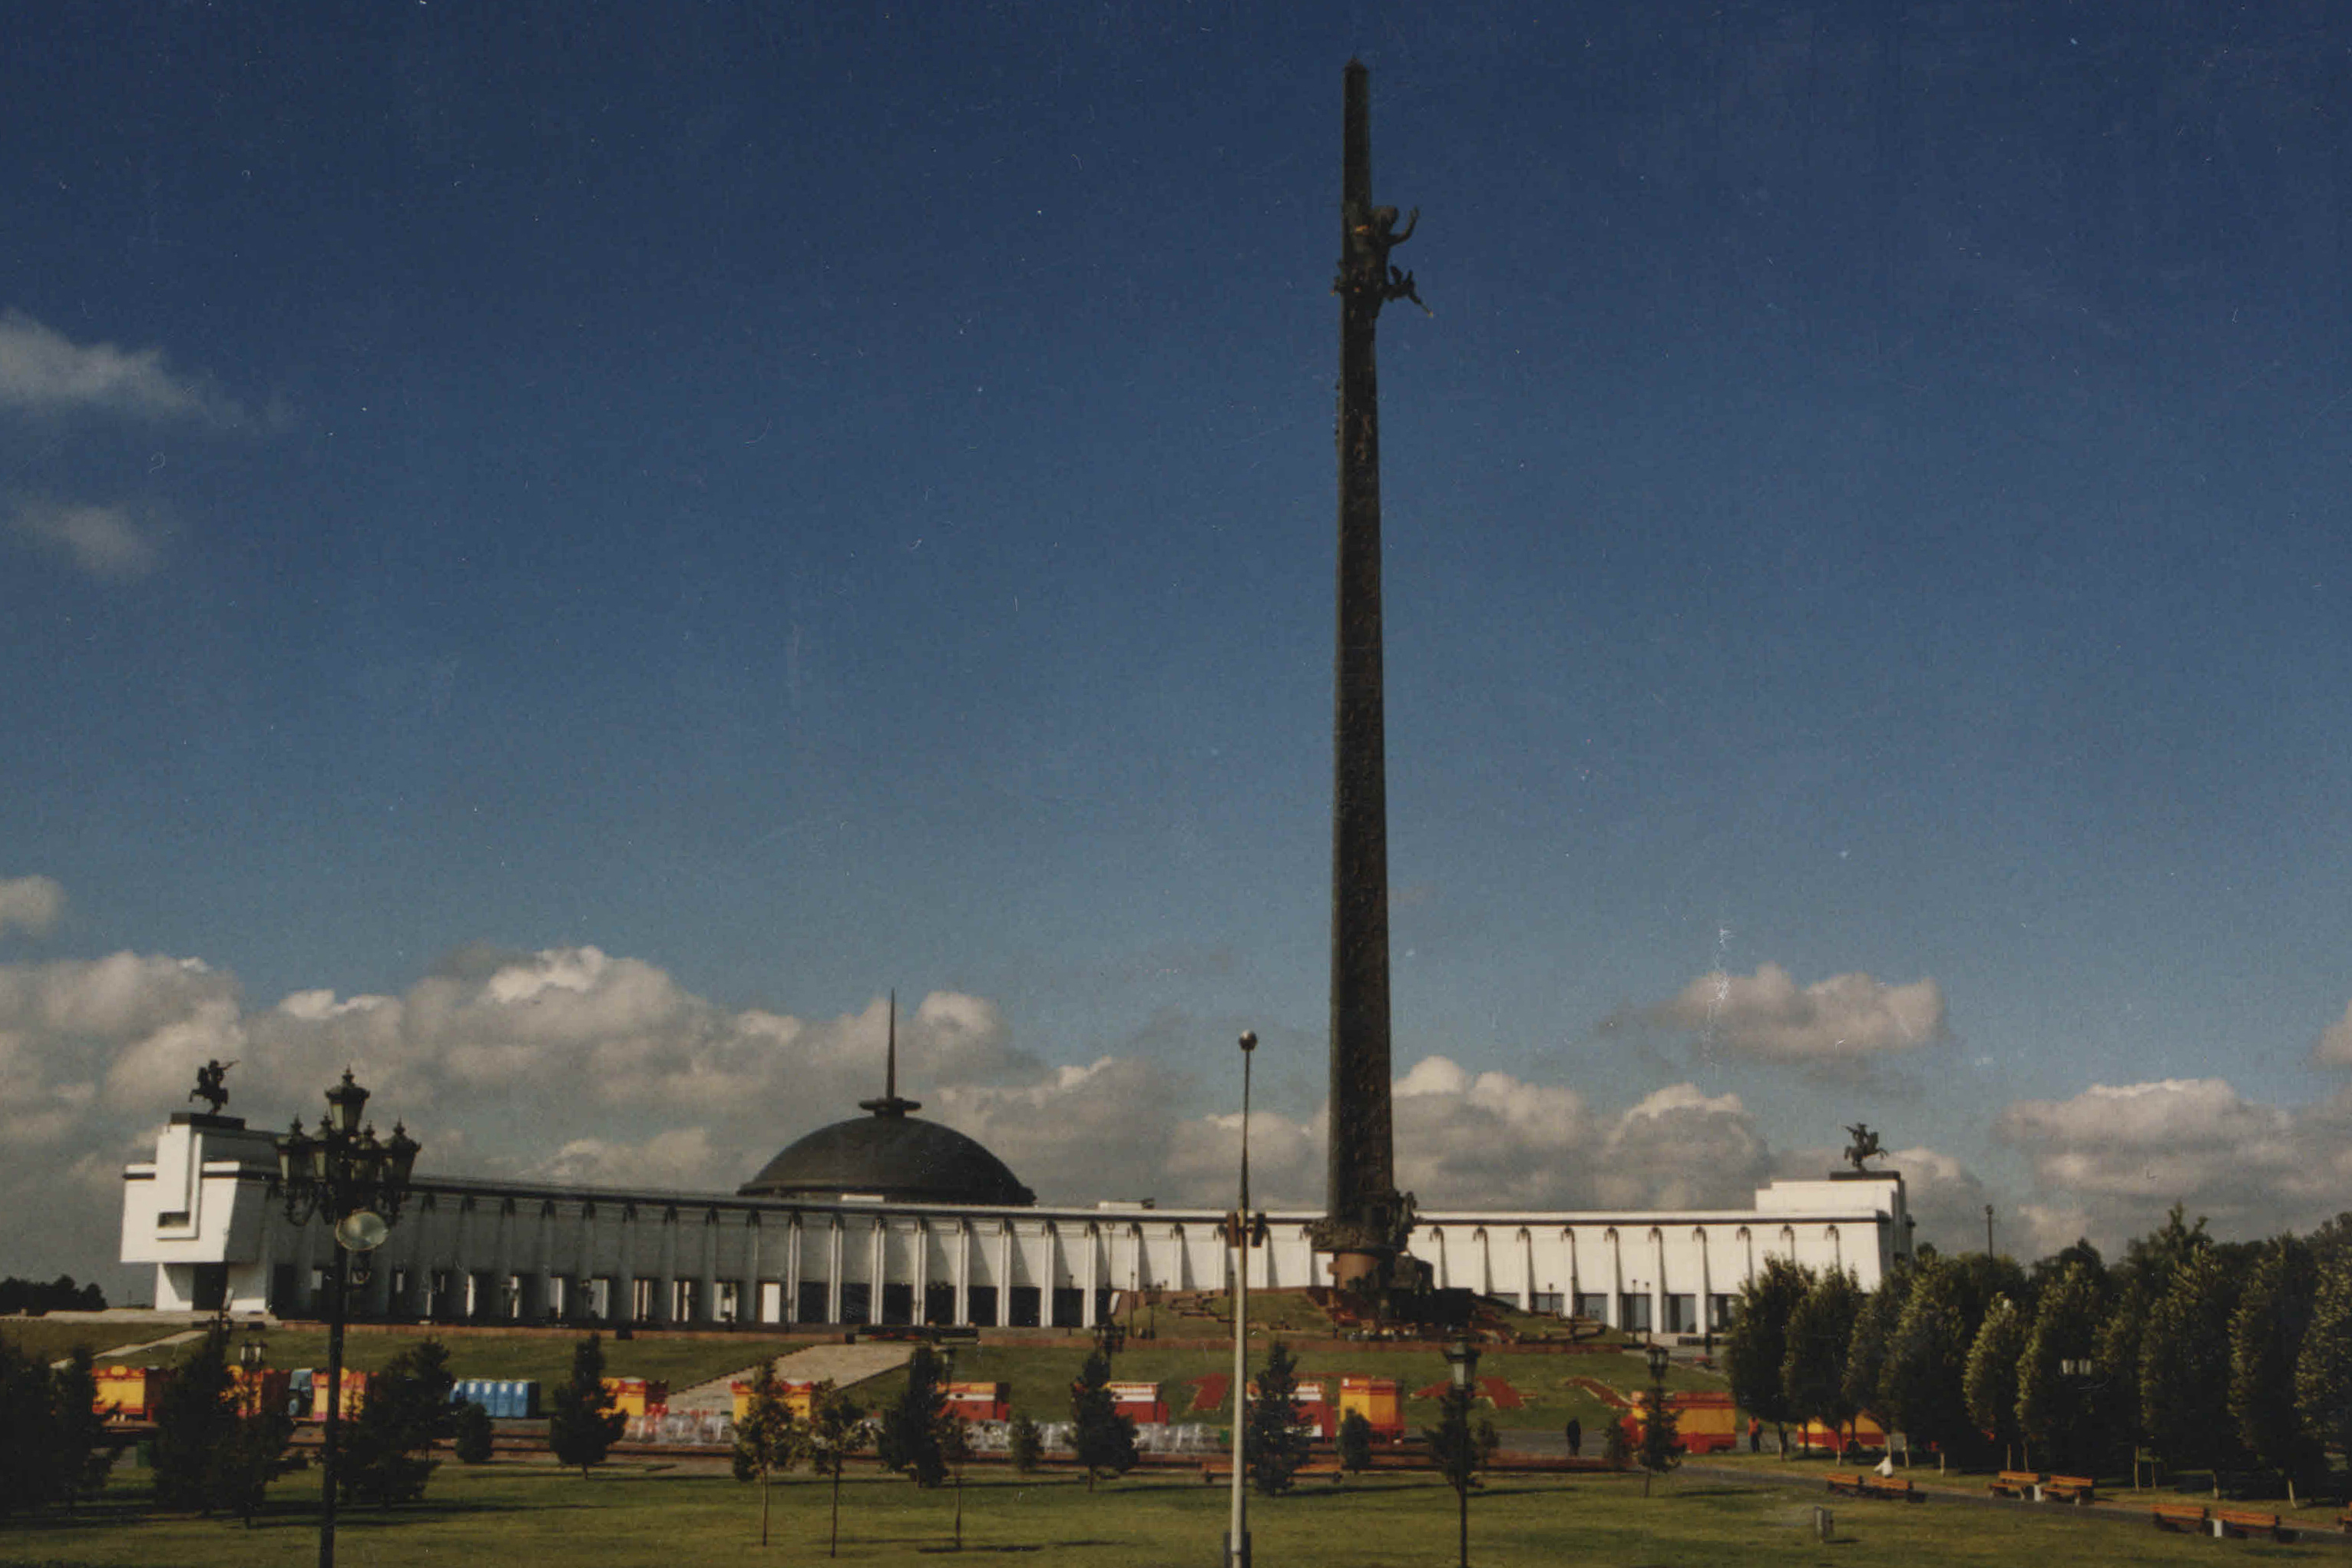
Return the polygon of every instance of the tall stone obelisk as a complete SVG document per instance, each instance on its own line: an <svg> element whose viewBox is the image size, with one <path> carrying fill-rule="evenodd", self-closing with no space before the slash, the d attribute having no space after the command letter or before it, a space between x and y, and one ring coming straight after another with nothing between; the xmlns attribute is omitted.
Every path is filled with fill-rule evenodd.
<svg viewBox="0 0 2352 1568"><path fill-rule="evenodd" d="M1391 299L1417 299L1411 276L1390 266L1389 251L1410 236L1418 210L1399 232L1396 208L1373 206L1370 191L1368 71L1359 60L1345 70L1341 255L1334 290L1340 298L1340 367L1338 417L1339 509L1328 1200L1313 1238L1337 1284L1386 1285L1412 1224L1411 1201L1394 1186L1391 1112L1379 454L1375 327L1381 307Z"/></svg>

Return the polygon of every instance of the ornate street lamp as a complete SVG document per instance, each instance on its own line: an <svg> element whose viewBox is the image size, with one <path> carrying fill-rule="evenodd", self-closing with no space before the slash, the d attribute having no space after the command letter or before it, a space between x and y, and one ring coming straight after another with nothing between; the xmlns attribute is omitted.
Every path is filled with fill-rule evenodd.
<svg viewBox="0 0 2352 1568"><path fill-rule="evenodd" d="M330 1108L314 1134L306 1134L299 1116L278 1145L279 1180L289 1223L299 1227L317 1216L331 1226L334 1243L327 1286L329 1338L328 1399L321 1449L322 1498L318 1563L320 1568L333 1568L338 1451L343 1342L349 1283L368 1280L366 1256L383 1243L405 1200L419 1146L398 1122L389 1142L380 1142L372 1124L362 1125L368 1093L347 1067L339 1084L325 1092Z"/></svg>
<svg viewBox="0 0 2352 1568"><path fill-rule="evenodd" d="M266 1346L262 1330L257 1325L238 1347L238 1363L242 1374L245 1414L249 1417L259 1415L262 1408L261 1375L266 1365Z"/></svg>
<svg viewBox="0 0 2352 1568"><path fill-rule="evenodd" d="M1442 1349L1451 1374L1451 1401L1464 1424L1465 1442L1472 1441L1466 1430L1480 1352L1467 1328L1457 1332ZM1468 1477L1466 1472L1456 1486L1458 1508L1458 1568L1468 1568L1467 1547L1467 1517Z"/></svg>
<svg viewBox="0 0 2352 1568"><path fill-rule="evenodd" d="M1233 1469L1225 1558L1227 1568L1249 1568L1250 1557L1246 1530L1245 1447L1247 1396L1246 1367L1247 1259L1252 1238L1248 1176L1248 1144L1251 1064L1258 1042L1254 1031L1245 1031L1237 1039L1244 1064L1238 1205L1229 1228L1234 1261Z"/></svg>

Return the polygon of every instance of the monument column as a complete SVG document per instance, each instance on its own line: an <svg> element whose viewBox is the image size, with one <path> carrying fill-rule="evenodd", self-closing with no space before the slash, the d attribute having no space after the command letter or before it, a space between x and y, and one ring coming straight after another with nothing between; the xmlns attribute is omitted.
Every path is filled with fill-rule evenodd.
<svg viewBox="0 0 2352 1568"><path fill-rule="evenodd" d="M1340 298L1340 367L1338 423L1339 509L1329 1068L1330 1120L1326 1215L1313 1229L1335 1283L1385 1285L1412 1224L1410 1201L1394 1188L1391 1114L1378 418L1375 326L1381 305L1393 299L1417 299L1412 276L1389 265L1390 250L1411 236L1418 212L1399 231L1396 208L1374 206L1370 194L1368 72L1360 61L1350 61L1344 75L1342 248L1334 290Z"/></svg>

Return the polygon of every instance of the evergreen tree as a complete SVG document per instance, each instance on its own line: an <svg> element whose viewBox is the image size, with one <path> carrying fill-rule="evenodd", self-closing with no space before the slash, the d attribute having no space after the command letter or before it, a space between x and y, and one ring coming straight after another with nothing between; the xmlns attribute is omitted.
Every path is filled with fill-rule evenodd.
<svg viewBox="0 0 2352 1568"><path fill-rule="evenodd" d="M21 1510L28 1511L43 1507L56 1496L58 1489L53 1458L58 1415L53 1381L37 1360L19 1352L12 1342L0 1338L0 1519Z"/></svg>
<svg viewBox="0 0 2352 1568"><path fill-rule="evenodd" d="M1337 1452L1342 1469L1350 1474L1360 1474L1370 1467L1373 1432L1370 1423L1360 1410L1350 1410L1343 1417L1337 1434Z"/></svg>
<svg viewBox="0 0 2352 1568"><path fill-rule="evenodd" d="M827 1379L812 1390L806 1443L812 1468L831 1479L831 1533L828 1555L837 1556L841 1480L847 1460L866 1447L865 1411Z"/></svg>
<svg viewBox="0 0 2352 1568"><path fill-rule="evenodd" d="M1278 1338L1270 1343L1265 1365L1252 1382L1244 1439L1244 1458L1253 1485L1263 1495L1274 1495L1288 1490L1297 1469L1307 1461L1310 1441L1297 1403L1296 1360Z"/></svg>
<svg viewBox="0 0 2352 1568"><path fill-rule="evenodd" d="M2312 1312L2295 1363L2294 1384L2297 1410L2306 1431L2317 1445L2352 1454L2352 1246L2334 1246L2323 1254L2318 1263Z"/></svg>
<svg viewBox="0 0 2352 1568"><path fill-rule="evenodd" d="M772 1474L794 1467L806 1450L806 1431L793 1415L772 1360L763 1360L754 1373L744 1413L736 1423L732 1458L733 1477L740 1482L757 1480L761 1488L761 1545L769 1544L770 1488Z"/></svg>
<svg viewBox="0 0 2352 1568"><path fill-rule="evenodd" d="M2103 1447L2103 1384L2114 1369L2097 1359L2097 1342L2105 1310L2098 1274L2079 1258L2045 1282L2018 1365L2016 1403L2018 1428L2025 1444L2051 1468L2095 1470ZM2092 1363L2097 1371L2089 1377L2068 1370L2068 1363Z"/></svg>
<svg viewBox="0 0 2352 1568"><path fill-rule="evenodd" d="M1098 1348L1088 1355L1072 1389L1071 1407L1076 1456L1091 1490L1098 1475L1123 1475L1137 1463L1135 1425L1131 1419L1118 1412L1108 1386L1111 1368L1108 1353Z"/></svg>
<svg viewBox="0 0 2352 1568"><path fill-rule="evenodd" d="M1035 1472L1041 1463L1043 1453L1042 1435L1036 1424L1026 1414L1017 1414L1010 1420L1007 1434L1009 1461L1015 1473L1025 1476Z"/></svg>
<svg viewBox="0 0 2352 1568"><path fill-rule="evenodd" d="M1833 1432L1844 1432L1856 1410L1846 1395L1844 1376L1848 1353L1864 1298L1855 1276L1843 1269L1832 1269L1816 1278L1788 1318L1781 1375L1782 1399L1790 1418L1798 1422L1819 1420Z"/></svg>
<svg viewBox="0 0 2352 1568"><path fill-rule="evenodd" d="M1787 1258L1767 1257L1763 1268L1745 1284L1725 1346L1729 1382L1736 1405L1756 1417L1771 1422L1780 1432L1786 1455L1786 1426L1794 1417L1784 1391L1782 1370L1787 1358L1789 1321L1811 1288L1811 1274Z"/></svg>
<svg viewBox="0 0 2352 1568"><path fill-rule="evenodd" d="M1965 1439L1969 1430L1963 1386L1969 1331L1958 1300L1957 1270L1941 1258L1923 1258L1914 1270L1902 1313L1890 1342L1882 1377L1881 1403L1912 1443L1925 1442L1937 1449L1940 1460L1954 1442Z"/></svg>
<svg viewBox="0 0 2352 1568"><path fill-rule="evenodd" d="M953 1418L943 1411L944 1396L939 1359L929 1345L918 1345L907 1366L907 1384L899 1398L883 1413L877 1441L877 1456L887 1469L910 1475L920 1488L934 1488L946 1478L946 1463L941 1446L941 1423Z"/></svg>
<svg viewBox="0 0 2352 1568"><path fill-rule="evenodd" d="M2260 1461L2285 1477L2291 1503L2299 1482L2308 1490L2324 1456L2296 1406L2295 1384L2296 1363L2313 1314L2317 1273L2311 1249L2292 1236L2281 1236L2265 1248L2244 1283L2239 1304L2231 1321L2229 1407L2241 1441Z"/></svg>
<svg viewBox="0 0 2352 1568"><path fill-rule="evenodd" d="M590 1468L602 1463L625 1427L625 1417L614 1408L613 1395L604 1384L604 1360L599 1335L591 1332L576 1344L570 1378L551 1392L549 1437L551 1448L559 1465L580 1467L584 1477Z"/></svg>
<svg viewBox="0 0 2352 1568"><path fill-rule="evenodd" d="M1603 1434L1601 1460L1611 1471L1622 1471L1633 1463L1633 1447L1627 1433L1625 1421L1612 1419L1606 1423Z"/></svg>
<svg viewBox="0 0 2352 1568"><path fill-rule="evenodd" d="M2225 1419L2230 1388L2230 1319L2236 1303L2212 1247L2194 1247L2175 1267L2169 1287L2151 1306L2140 1347L2140 1415L2151 1445L2172 1468L2217 1467L2235 1456L2235 1438Z"/></svg>
<svg viewBox="0 0 2352 1568"><path fill-rule="evenodd" d="M212 1513L215 1508L215 1459L231 1444L237 1418L227 1354L228 1329L216 1320L191 1355L181 1362L156 1401L156 1432L152 1451L154 1499L161 1508Z"/></svg>
<svg viewBox="0 0 2352 1568"><path fill-rule="evenodd" d="M1474 1388L1449 1385L1439 1398L1439 1424L1422 1432L1433 1463L1458 1497L1466 1499L1466 1492L1478 1484L1478 1474L1494 1448L1492 1426L1472 1420L1477 1394Z"/></svg>
<svg viewBox="0 0 2352 1568"><path fill-rule="evenodd" d="M97 1409L97 1392L91 1351L79 1344L72 1350L65 1364L50 1371L56 1419L48 1442L55 1481L50 1500L61 1501L69 1507L78 1497L101 1489L114 1453L105 1440L105 1418Z"/></svg>
<svg viewBox="0 0 2352 1568"><path fill-rule="evenodd" d="M1969 1418L1991 1442L2000 1447L2007 1463L2021 1436L2019 1419L2021 1368L2031 1330L2023 1312L2005 1296L1995 1300L1979 1327L1965 1364L1963 1391Z"/></svg>
<svg viewBox="0 0 2352 1568"><path fill-rule="evenodd" d="M363 1402L346 1431L336 1475L341 1498L383 1506L420 1500L436 1462L430 1457L435 1441L452 1433L456 1415L450 1398L456 1382L448 1367L446 1348L429 1337L401 1352L369 1379Z"/></svg>
<svg viewBox="0 0 2352 1568"><path fill-rule="evenodd" d="M1641 1438L1634 1454L1644 1472L1644 1496L1649 1495L1652 1479L1677 1468L1682 1458L1679 1445L1679 1415L1661 1384L1654 1384L1643 1410Z"/></svg>
<svg viewBox="0 0 2352 1568"><path fill-rule="evenodd" d="M215 1506L236 1514L249 1529L264 1500L269 1482L300 1464L289 1454L294 1428L293 1420L282 1405L272 1408L253 1401L241 1401L229 1434L209 1466L207 1487Z"/></svg>
<svg viewBox="0 0 2352 1568"><path fill-rule="evenodd" d="M460 1462L470 1467L490 1463L495 1448L495 1435L491 1418L483 1404L468 1400L456 1406L452 1428L454 1450Z"/></svg>

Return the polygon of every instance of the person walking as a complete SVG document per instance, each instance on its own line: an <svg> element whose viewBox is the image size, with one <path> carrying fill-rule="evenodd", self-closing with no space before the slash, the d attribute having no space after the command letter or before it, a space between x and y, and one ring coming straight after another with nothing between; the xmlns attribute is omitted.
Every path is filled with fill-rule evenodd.
<svg viewBox="0 0 2352 1568"><path fill-rule="evenodd" d="M1748 1445L1751 1455L1760 1452L1760 1418L1751 1415L1748 1427Z"/></svg>
<svg viewBox="0 0 2352 1568"><path fill-rule="evenodd" d="M1571 1458L1580 1458L1582 1431L1580 1419L1572 1416L1567 1422L1564 1432L1567 1452Z"/></svg>

